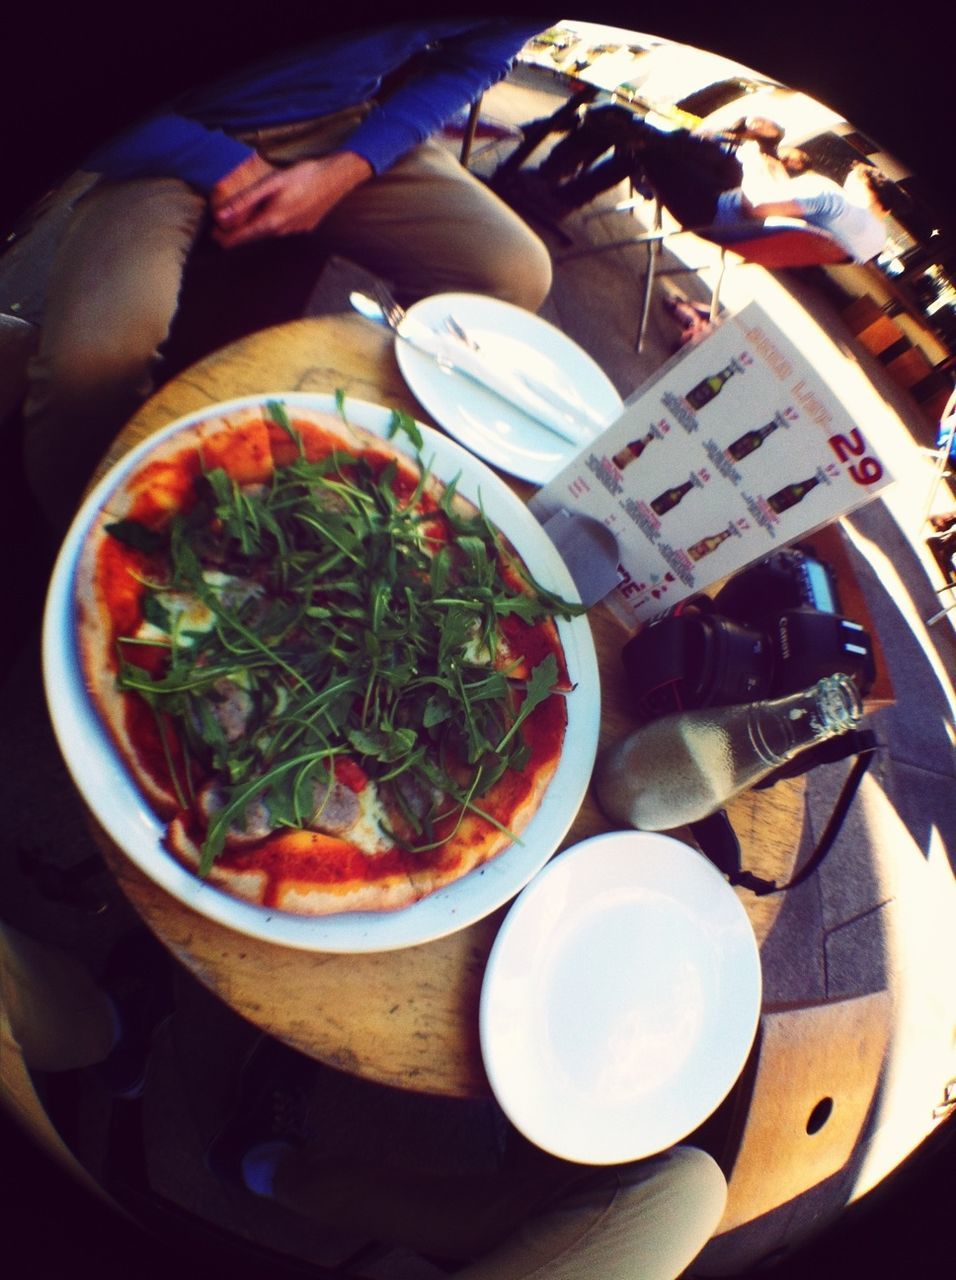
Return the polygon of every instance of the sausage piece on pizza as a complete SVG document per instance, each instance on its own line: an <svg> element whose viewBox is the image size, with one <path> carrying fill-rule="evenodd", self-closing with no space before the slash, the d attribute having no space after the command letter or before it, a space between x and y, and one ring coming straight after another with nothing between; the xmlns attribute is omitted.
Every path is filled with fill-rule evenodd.
<svg viewBox="0 0 956 1280"><path fill-rule="evenodd" d="M516 556L475 506L394 445L331 414L272 403L210 418L170 437L129 471L90 530L77 579L78 635L87 685L122 757L168 829L167 846L174 856L225 892L273 909L313 915L399 909L474 871L522 837L558 765L566 726L564 697L570 681L554 616L570 607L539 592Z"/></svg>

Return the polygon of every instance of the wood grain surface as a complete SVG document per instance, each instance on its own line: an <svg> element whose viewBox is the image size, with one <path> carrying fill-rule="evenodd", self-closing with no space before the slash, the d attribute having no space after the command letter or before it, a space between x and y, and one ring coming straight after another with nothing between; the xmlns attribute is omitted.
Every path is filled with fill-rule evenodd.
<svg viewBox="0 0 956 1280"><path fill-rule="evenodd" d="M486 958L506 908L448 937L422 945L385 953L336 955L306 952L249 938L195 913L150 880L99 830L98 839L119 884L150 928L196 977L245 1018L273 1036L322 1062L383 1084L449 1096L480 1096L488 1092L478 1041L478 1005ZM103 460L98 475L140 441L182 416L239 396L293 391L342 392L349 398L405 409L427 425L434 425L411 396L397 367L390 333L356 315L304 319L259 332L200 361L158 391L132 419ZM784 881L792 872L804 822L804 784L800 778L739 798L729 809L747 866L760 875ZM602 694L601 749L634 727L628 715L620 650L629 635L608 610L599 604L589 614L599 662ZM589 794L561 847L612 828ZM780 901L739 891L761 943L772 927ZM532 487L505 477L520 496L529 497Z"/></svg>

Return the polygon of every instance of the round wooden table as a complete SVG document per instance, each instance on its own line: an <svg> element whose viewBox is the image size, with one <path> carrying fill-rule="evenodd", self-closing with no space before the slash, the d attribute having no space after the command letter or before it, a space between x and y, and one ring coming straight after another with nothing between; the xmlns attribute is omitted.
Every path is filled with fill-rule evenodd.
<svg viewBox="0 0 956 1280"><path fill-rule="evenodd" d="M100 831L100 842L110 867L138 913L181 963L239 1014L269 1034L320 1061L383 1084L448 1096L471 1097L488 1093L478 1039L478 1002L487 955L507 908L439 941L391 952L350 955L307 952L252 939L195 913L154 883ZM399 371L389 331L351 314L300 320L256 333L203 359L161 388L124 428L102 462L96 478L135 444L185 414L240 396L295 391L344 392L347 397L404 409L429 425L434 425L411 395ZM804 783L796 778L738 799L729 809L748 869L782 883L792 872L804 823ZM624 713L620 650L628 635L604 606L589 612L599 662L602 692L601 747L634 727ZM611 828L588 795L562 847ZM762 945L779 908L779 899L740 893ZM526 499L533 487L504 477Z"/></svg>

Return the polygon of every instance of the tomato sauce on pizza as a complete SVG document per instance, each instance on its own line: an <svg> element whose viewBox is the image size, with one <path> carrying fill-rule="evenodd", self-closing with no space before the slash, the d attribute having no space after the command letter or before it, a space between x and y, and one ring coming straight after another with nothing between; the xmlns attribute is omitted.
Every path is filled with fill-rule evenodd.
<svg viewBox="0 0 956 1280"><path fill-rule="evenodd" d="M423 461L337 416L271 402L203 420L163 441L118 485L87 537L77 577L78 640L87 686L121 756L163 822L170 854L225 892L272 909L308 915L401 909L502 854L531 821L558 766L567 723L564 695L572 687L555 619L582 611L537 586L513 549L476 506L431 474ZM392 425L416 437L412 420L396 413Z"/></svg>

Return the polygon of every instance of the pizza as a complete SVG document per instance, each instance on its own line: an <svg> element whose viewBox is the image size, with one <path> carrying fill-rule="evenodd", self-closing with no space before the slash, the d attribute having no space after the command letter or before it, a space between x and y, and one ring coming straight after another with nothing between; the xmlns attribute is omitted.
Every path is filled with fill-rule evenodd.
<svg viewBox="0 0 956 1280"><path fill-rule="evenodd" d="M76 635L86 688L119 756L162 823L167 853L224 893L278 911L310 916L403 909L502 855L533 819L558 766L567 724L566 693L573 687L556 621L584 611L541 587L480 507L430 471L415 422L396 411L387 438L350 424L341 400L338 414L272 400L215 414L168 435L123 477L97 514L81 549L76 580ZM398 448L397 433L408 435L413 447Z"/></svg>

